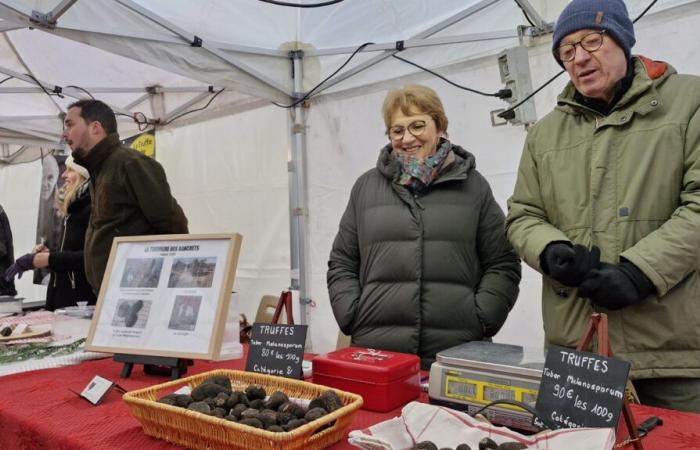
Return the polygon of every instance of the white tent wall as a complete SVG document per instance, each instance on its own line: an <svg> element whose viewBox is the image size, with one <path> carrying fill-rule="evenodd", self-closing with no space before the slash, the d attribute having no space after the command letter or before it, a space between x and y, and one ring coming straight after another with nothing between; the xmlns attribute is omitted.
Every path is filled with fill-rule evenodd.
<svg viewBox="0 0 700 450"><path fill-rule="evenodd" d="M277 131L287 128L287 112L272 105L171 130L158 131L156 135L157 158L165 168L173 193L188 217L190 233L239 232L243 238L234 287L238 294L237 309L253 321L258 304L262 296L268 294L278 295L290 282L290 258L287 174L287 159L290 145L289 135Z"/></svg>

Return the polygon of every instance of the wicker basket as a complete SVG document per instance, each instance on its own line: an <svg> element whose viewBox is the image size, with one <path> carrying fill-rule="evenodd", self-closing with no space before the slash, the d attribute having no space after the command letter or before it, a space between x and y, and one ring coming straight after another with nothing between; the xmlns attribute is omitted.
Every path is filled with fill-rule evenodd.
<svg viewBox="0 0 700 450"><path fill-rule="evenodd" d="M313 399L330 388L306 382L262 374L231 370L216 370L126 393L123 397L134 416L138 419L147 435L151 436L193 449L231 449L252 450L273 449L296 450L323 449L341 440L355 413L362 405L362 396L333 389L343 402L344 406L312 422L288 432L277 433L263 430L157 402L157 399L185 385L193 388L201 383L204 379L217 375L225 375L231 379L233 389L243 390L250 384L262 385L269 392L279 390L285 392L290 398ZM330 423L328 428L315 432Z"/></svg>

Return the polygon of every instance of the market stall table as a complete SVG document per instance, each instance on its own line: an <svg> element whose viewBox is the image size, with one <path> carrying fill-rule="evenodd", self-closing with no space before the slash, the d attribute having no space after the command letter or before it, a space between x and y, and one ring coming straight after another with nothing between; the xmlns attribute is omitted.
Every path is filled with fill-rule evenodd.
<svg viewBox="0 0 700 450"><path fill-rule="evenodd" d="M94 406L77 395L96 374L117 383L128 391L165 382L168 378L144 374L142 366L135 367L130 378L120 380L119 375L122 365L109 359L85 361L80 365L22 373L0 378L0 448L16 450L83 449L168 449L179 448L168 443L145 435L139 423L130 413L120 394L113 389L99 406ZM660 416L665 423L651 432L643 441L646 450L666 450L674 448L691 449L700 449L700 433L696 430L700 422L700 415L689 414L639 405L633 405L632 409L638 423L652 415ZM386 413L376 413L360 410L350 429L361 429L400 414L400 409ZM246 359L238 359L233 361L213 362L198 361L188 370L188 375L221 368L241 370ZM355 449L344 440L329 448L333 450ZM427 400L424 393L422 400Z"/></svg>

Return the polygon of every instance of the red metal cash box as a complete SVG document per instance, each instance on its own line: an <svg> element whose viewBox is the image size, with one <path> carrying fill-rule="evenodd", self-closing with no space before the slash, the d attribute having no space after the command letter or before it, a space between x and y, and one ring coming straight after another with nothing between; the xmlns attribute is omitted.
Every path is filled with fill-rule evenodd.
<svg viewBox="0 0 700 450"><path fill-rule="evenodd" d="M361 395L364 401L363 408L372 411L385 412L395 409L418 397L420 393L420 360L417 355L355 347L349 347L315 357L312 361L313 371L313 380L315 384L320 384Z"/></svg>

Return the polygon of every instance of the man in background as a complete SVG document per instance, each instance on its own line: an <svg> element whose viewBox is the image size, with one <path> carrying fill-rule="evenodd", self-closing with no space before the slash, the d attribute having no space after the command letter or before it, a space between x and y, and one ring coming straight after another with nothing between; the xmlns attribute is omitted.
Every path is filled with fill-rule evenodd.
<svg viewBox="0 0 700 450"><path fill-rule="evenodd" d="M98 295L114 237L161 234L182 234L188 232L187 220L182 209L172 196L163 168L157 161L121 144L117 130L116 118L109 106L98 100L80 100L70 105L64 120L63 138L73 151L72 155L77 163L88 169L90 176L92 210L85 240L85 267L87 279Z"/></svg>
<svg viewBox="0 0 700 450"><path fill-rule="evenodd" d="M631 362L630 376L642 403L680 410L700 412L700 77L678 74L669 64L630 54L636 38L625 4L620 0L572 0L561 14L554 29L553 50L556 61L566 70L571 80L559 97L556 108L529 130L506 220L506 230L511 243L529 265L543 273L542 309L546 340L553 344L575 347L593 313L602 312L608 314L610 343L614 355Z"/></svg>

